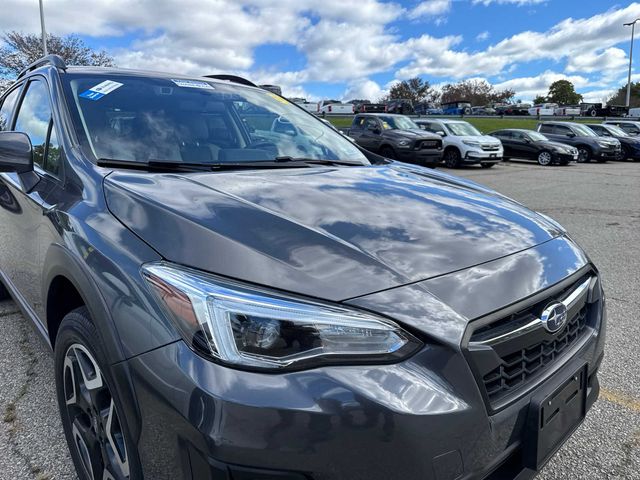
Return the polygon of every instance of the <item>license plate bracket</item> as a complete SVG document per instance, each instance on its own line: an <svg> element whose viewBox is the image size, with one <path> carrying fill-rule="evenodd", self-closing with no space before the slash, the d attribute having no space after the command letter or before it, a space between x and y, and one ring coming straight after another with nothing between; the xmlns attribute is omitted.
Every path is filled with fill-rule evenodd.
<svg viewBox="0 0 640 480"><path fill-rule="evenodd" d="M528 417L528 429L524 445L524 459L527 467L539 470L582 422L585 418L587 407L588 370L586 364L582 364L573 374L567 377L558 385L556 384L534 396L531 401Z"/></svg>

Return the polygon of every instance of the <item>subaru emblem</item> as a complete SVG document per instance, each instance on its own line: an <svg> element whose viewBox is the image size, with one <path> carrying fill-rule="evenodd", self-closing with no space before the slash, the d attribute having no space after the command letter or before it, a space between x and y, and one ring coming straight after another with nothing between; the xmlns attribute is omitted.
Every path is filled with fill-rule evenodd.
<svg viewBox="0 0 640 480"><path fill-rule="evenodd" d="M568 317L567 307L562 303L555 303L550 305L542 312L541 319L542 323L546 330L552 333L558 332L561 329L566 325Z"/></svg>

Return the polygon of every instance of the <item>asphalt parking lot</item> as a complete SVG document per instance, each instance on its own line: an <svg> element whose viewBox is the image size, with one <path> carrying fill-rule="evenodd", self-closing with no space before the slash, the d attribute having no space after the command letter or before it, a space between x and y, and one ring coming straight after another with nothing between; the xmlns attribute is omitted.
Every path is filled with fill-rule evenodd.
<svg viewBox="0 0 640 480"><path fill-rule="evenodd" d="M602 272L608 297L609 324L606 355L600 374L602 389L601 397L589 414L586 421L543 471L539 478L547 480L586 479L640 479L640 369L638 365L640 353L640 299L637 294L640 284L640 163L588 164L543 168L533 164L510 162L488 170L474 167L449 172L480 182L560 221L587 251ZM0 302L0 321L3 334L0 342L0 480L31 479L75 479L60 425L56 403L51 357L12 302Z"/></svg>

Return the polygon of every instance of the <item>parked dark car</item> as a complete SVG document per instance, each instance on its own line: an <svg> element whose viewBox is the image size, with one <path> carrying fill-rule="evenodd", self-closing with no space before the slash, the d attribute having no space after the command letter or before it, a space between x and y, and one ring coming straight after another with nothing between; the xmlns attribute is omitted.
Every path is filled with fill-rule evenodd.
<svg viewBox="0 0 640 480"><path fill-rule="evenodd" d="M471 102L463 100L455 101L444 102L440 105L445 115L467 115L471 114Z"/></svg>
<svg viewBox="0 0 640 480"><path fill-rule="evenodd" d="M578 157L578 150L574 147L562 143L551 141L544 135L538 132L522 129L503 129L488 134L495 137L501 141L504 149L504 158L514 158L534 160L543 166L554 164L566 165L573 161L577 161Z"/></svg>
<svg viewBox="0 0 640 480"><path fill-rule="evenodd" d="M621 145L621 150L618 159L621 160L640 160L640 137L630 135L621 128L615 125L609 124L588 124L586 125L599 136L613 138L617 139Z"/></svg>
<svg viewBox="0 0 640 480"><path fill-rule="evenodd" d="M408 117L402 115L384 114L358 114L354 118L348 134L358 145L372 152L377 153L387 158L427 166L435 166L441 163L443 152L443 142L441 136L431 133L425 132Z"/></svg>
<svg viewBox="0 0 640 480"><path fill-rule="evenodd" d="M523 103L517 104L510 104L495 106L496 114L500 115L517 116L522 116L529 115L529 110L532 106L531 104Z"/></svg>
<svg viewBox="0 0 640 480"><path fill-rule="evenodd" d="M581 103L580 106L582 116L601 117L623 117L627 115L629 110L627 106L605 105L601 103Z"/></svg>
<svg viewBox="0 0 640 480"><path fill-rule="evenodd" d="M540 122L537 127L537 131L543 134L550 140L574 146L578 151L578 162L589 162L592 160L599 162L605 162L608 160L614 160L619 157L621 150L620 142L614 139L599 137L589 128L583 124L571 122L554 121Z"/></svg>
<svg viewBox="0 0 640 480"><path fill-rule="evenodd" d="M632 136L640 136L640 121L634 120L608 120L603 122L604 125L612 125L617 126L621 129L627 133Z"/></svg>
<svg viewBox="0 0 640 480"><path fill-rule="evenodd" d="M414 113L418 115L443 115L443 109L431 103L427 103L423 102L414 106Z"/></svg>
<svg viewBox="0 0 640 480"><path fill-rule="evenodd" d="M579 425L599 394L598 370L603 354L606 326L605 300L598 269L558 223L471 181L388 160L362 150L304 110L257 87L212 79L94 67L67 67L59 57L48 57L29 67L0 99L0 115L6 122L0 138L0 278L37 333L53 350L57 394L64 430L79 479L156 480L301 480L466 478L531 478ZM246 127L240 112L247 102L266 112L273 120ZM274 131L269 125L284 117L294 130Z"/></svg>
<svg viewBox="0 0 640 480"><path fill-rule="evenodd" d="M381 113L386 112L386 108L387 108L386 104L374 103L362 103L354 106L354 113Z"/></svg>
<svg viewBox="0 0 640 480"><path fill-rule="evenodd" d="M386 112L388 113L406 115L411 115L415 114L414 106L411 100L407 99L390 99L386 104Z"/></svg>

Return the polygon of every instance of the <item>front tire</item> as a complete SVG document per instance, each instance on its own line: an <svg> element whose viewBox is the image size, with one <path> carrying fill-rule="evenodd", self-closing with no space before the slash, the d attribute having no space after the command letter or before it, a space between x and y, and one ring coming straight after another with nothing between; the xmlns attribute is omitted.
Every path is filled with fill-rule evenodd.
<svg viewBox="0 0 640 480"><path fill-rule="evenodd" d="M538 154L537 160L539 165L543 166L547 166L551 164L552 162L552 156L550 152L548 151L543 151Z"/></svg>
<svg viewBox="0 0 640 480"><path fill-rule="evenodd" d="M124 411L110 374L103 348L86 307L80 307L64 317L60 326L55 346L55 368L57 397L63 426L69 449L80 480L128 480L141 478L138 455L130 436L126 422L120 412Z"/></svg>
<svg viewBox="0 0 640 480"><path fill-rule="evenodd" d="M10 295L8 291L4 285L0 282L0 301L10 299Z"/></svg>
<svg viewBox="0 0 640 480"><path fill-rule="evenodd" d="M624 161L629 159L630 157L630 152L627 146L622 146L621 151L617 158L616 159L620 161Z"/></svg>
<svg viewBox="0 0 640 480"><path fill-rule="evenodd" d="M380 151L380 153L383 157L388 158L393 160L397 160L397 156L394 149L392 147L388 146L384 146Z"/></svg>
<svg viewBox="0 0 640 480"><path fill-rule="evenodd" d="M587 163L591 161L592 154L591 149L585 146L581 146L579 147L578 148L578 163Z"/></svg>
<svg viewBox="0 0 640 480"><path fill-rule="evenodd" d="M450 148L445 151L443 158L445 165L449 168L456 168L460 166L460 162L461 158L460 152L455 148Z"/></svg>

